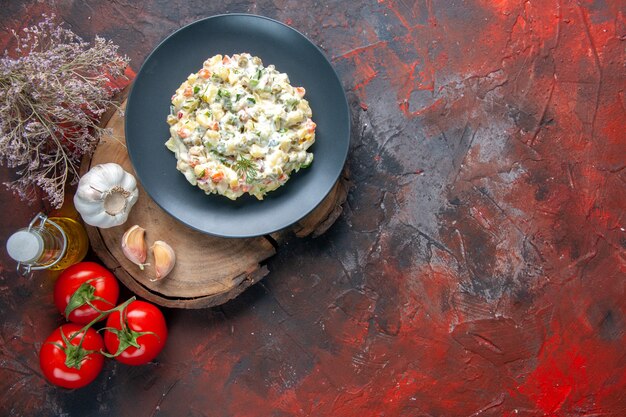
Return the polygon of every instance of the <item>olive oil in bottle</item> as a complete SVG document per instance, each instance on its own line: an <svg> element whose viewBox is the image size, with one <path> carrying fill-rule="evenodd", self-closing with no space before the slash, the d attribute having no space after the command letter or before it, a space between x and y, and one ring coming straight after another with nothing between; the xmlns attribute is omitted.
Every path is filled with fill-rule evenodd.
<svg viewBox="0 0 626 417"><path fill-rule="evenodd" d="M81 261L86 255L89 243L87 235L82 225L73 219L66 217L53 217L49 218L40 212L31 222L28 227L19 230L9 237L6 244L9 255L18 262L17 271L23 275L28 275L31 271L44 269L57 270L65 269L71 265Z"/></svg>
<svg viewBox="0 0 626 417"><path fill-rule="evenodd" d="M50 267L51 270L60 270L65 269L70 266L83 260L87 253L89 245L89 242L87 234L83 226L75 220L68 217L50 217L49 221L53 222L60 226L66 234L67 242L67 248L65 254L58 263Z"/></svg>

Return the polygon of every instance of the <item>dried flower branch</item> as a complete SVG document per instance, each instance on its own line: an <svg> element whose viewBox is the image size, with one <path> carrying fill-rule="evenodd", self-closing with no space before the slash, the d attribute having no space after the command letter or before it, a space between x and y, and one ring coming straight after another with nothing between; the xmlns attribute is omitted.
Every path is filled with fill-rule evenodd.
<svg viewBox="0 0 626 417"><path fill-rule="evenodd" d="M37 186L41 189L54 208L63 204L65 186L69 180L72 184L78 181L78 169L82 156L92 152L105 130L98 125L98 120L105 111L115 104L112 98L117 89L111 86L111 80L124 76L124 71L128 63L128 58L119 56L117 52L118 47L111 42L96 36L92 46L68 29L55 23L55 16L44 15L42 22L32 27L25 28L21 37L16 33L17 46L11 54L6 50L0 61L0 165L17 168L18 180L5 184L23 199L32 201L37 195Z"/></svg>

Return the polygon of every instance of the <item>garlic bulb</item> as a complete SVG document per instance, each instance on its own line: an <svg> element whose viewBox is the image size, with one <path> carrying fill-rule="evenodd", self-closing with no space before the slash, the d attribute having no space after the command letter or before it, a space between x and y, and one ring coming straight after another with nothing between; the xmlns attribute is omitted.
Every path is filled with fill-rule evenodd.
<svg viewBox="0 0 626 417"><path fill-rule="evenodd" d="M105 163L93 167L80 179L74 199L74 204L86 224L102 228L107 228L123 224L127 220L129 212L138 199L138 190L135 178L116 163Z"/></svg>

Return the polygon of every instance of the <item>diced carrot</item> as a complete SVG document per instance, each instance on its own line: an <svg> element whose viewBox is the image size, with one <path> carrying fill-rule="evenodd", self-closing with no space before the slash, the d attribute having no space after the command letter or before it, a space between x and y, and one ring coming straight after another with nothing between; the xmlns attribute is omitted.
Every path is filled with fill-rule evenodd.
<svg viewBox="0 0 626 417"><path fill-rule="evenodd" d="M305 93L306 92L304 87L296 87L295 90L298 96L302 97L300 98L304 97Z"/></svg>
<svg viewBox="0 0 626 417"><path fill-rule="evenodd" d="M185 97L189 97L193 96L193 90L191 86L187 86L184 91L183 94Z"/></svg>
<svg viewBox="0 0 626 417"><path fill-rule="evenodd" d="M225 64L225 65L230 63L231 59L228 55L225 55L223 58L222 63Z"/></svg>
<svg viewBox="0 0 626 417"><path fill-rule="evenodd" d="M180 128L177 130L177 134L182 138L185 138L189 136L190 133L188 129L184 128Z"/></svg>
<svg viewBox="0 0 626 417"><path fill-rule="evenodd" d="M202 78L207 79L211 77L211 73L208 69L204 68L199 71L199 74Z"/></svg>
<svg viewBox="0 0 626 417"><path fill-rule="evenodd" d="M209 129L216 131L219 129L219 123L216 121L213 122L208 125Z"/></svg>
<svg viewBox="0 0 626 417"><path fill-rule="evenodd" d="M220 171L219 171L211 175L212 182L219 183L224 177L224 173Z"/></svg>

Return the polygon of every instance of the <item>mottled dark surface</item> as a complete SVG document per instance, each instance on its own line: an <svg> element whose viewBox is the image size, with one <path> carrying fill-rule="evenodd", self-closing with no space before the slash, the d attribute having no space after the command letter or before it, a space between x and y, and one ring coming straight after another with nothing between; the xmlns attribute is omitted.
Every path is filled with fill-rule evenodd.
<svg viewBox="0 0 626 417"><path fill-rule="evenodd" d="M1 256L0 299L0 414L12 416L404 416L626 416L626 232L626 138L624 44L626 36L625 7L622 1L511 0L323 2L283 1L1 1L2 45L8 44L8 30L34 22L42 11L53 11L87 39L98 33L118 43L137 69L157 42L181 26L208 15L231 12L263 14L294 26L323 49L339 73L351 104L353 131L349 161L353 185L342 218L320 239L289 240L269 262L270 276L222 308L193 311L166 310L171 338L157 361L134 369L109 361L102 375L88 388L70 392L47 385L39 372L37 352L43 340L61 321L51 301L51 279L39 274L29 280L17 278L5 253ZM26 224L35 211L2 190L0 232L3 242L12 230Z"/></svg>

